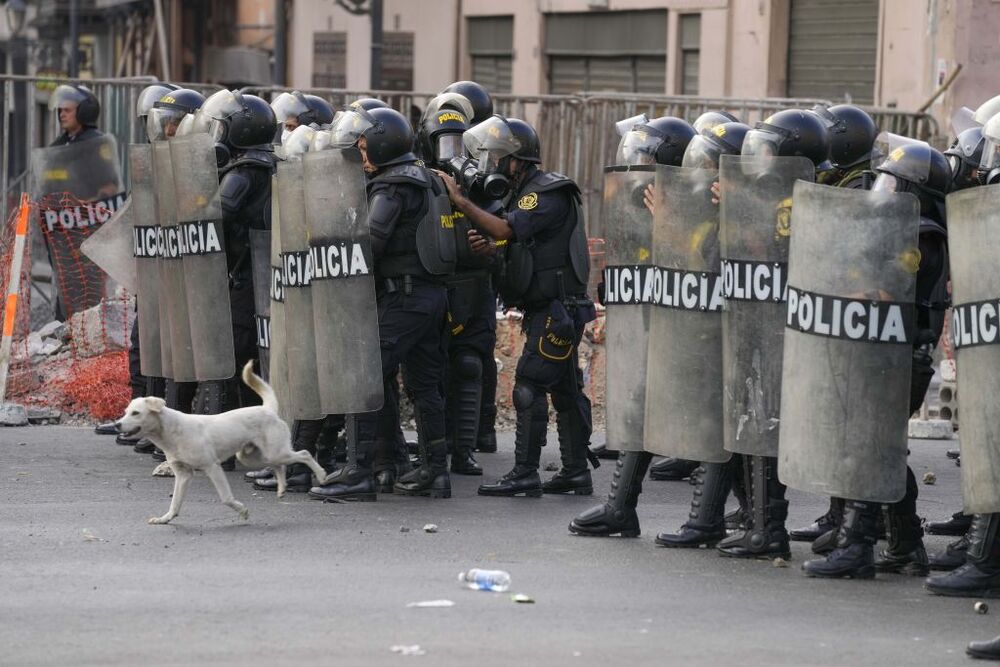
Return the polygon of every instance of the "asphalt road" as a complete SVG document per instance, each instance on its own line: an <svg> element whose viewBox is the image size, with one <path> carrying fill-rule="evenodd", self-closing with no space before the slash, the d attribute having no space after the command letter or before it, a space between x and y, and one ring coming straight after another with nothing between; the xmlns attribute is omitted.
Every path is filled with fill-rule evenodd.
<svg viewBox="0 0 1000 667"><path fill-rule="evenodd" d="M372 504L325 504L291 493L283 502L240 481L243 472L229 473L236 496L252 509L248 523L219 503L207 478L194 479L181 515L170 526L149 526L146 519L167 509L173 481L150 477L153 461L81 427L30 427L0 430L0 664L307 664L564 665L672 664L731 665L963 665L965 642L1000 634L996 616L975 614L972 600L937 598L924 593L921 579L885 574L869 582L807 580L799 570L808 546L797 542L790 567L725 559L708 550L664 550L653 545L657 530L676 528L686 517L691 488L687 483L647 482L639 507L644 535L636 540L573 537L566 530L567 521L605 494L612 467L606 463L594 476L599 496L492 499L475 496L478 479L454 477L451 501L387 496ZM937 474L936 486L921 485L920 514L939 520L960 506L959 471L943 454L949 443L913 441L911 459L919 478L929 469ZM509 570L513 592L530 594L536 604L515 604L508 595L464 590L455 581L459 570L476 566ZM792 492L791 527L809 522L826 508L823 499ZM504 433L499 454L478 456L492 479L512 464L512 436ZM407 608L407 602L452 599L451 608ZM392 653L391 646L418 646L423 656ZM558 458L552 433L542 462ZM943 548L948 538L928 537L928 549ZM421 530L426 523L438 524L437 534Z"/></svg>

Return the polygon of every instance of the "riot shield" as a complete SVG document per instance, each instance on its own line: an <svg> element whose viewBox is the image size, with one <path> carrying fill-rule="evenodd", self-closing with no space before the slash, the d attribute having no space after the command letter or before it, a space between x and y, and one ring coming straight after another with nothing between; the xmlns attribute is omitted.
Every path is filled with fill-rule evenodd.
<svg viewBox="0 0 1000 667"><path fill-rule="evenodd" d="M277 164L277 191L281 220L279 240L281 251L282 279L284 298L285 327L284 331L288 388L294 399L288 407L292 419L320 419L325 413L321 408L317 355L327 353L317 346L313 321L313 267L310 255L309 231L305 217L304 168L302 159L294 158Z"/></svg>
<svg viewBox="0 0 1000 667"><path fill-rule="evenodd" d="M645 405L645 449L653 453L706 462L726 462L732 455L723 448L722 347L722 285L719 270L719 208L712 201L711 185L719 178L715 170L656 166L656 209L651 246L654 269L650 318Z"/></svg>
<svg viewBox="0 0 1000 667"><path fill-rule="evenodd" d="M229 379L236 373L229 291L229 276L223 231L221 206L219 200L219 180L213 139L210 135L198 133L171 139L169 143L173 170L178 236L184 274L196 379L202 381Z"/></svg>
<svg viewBox="0 0 1000 667"><path fill-rule="evenodd" d="M272 195L271 201L272 209L272 226L270 234L271 239L269 257L269 288L266 293L269 298L269 328L268 381L275 393L278 403L280 416L287 422L292 422L289 409L290 399L288 380L285 328L285 314L284 293L282 283L282 272L280 239L281 235L281 219L278 193L277 176L273 174L271 179Z"/></svg>
<svg viewBox="0 0 1000 667"><path fill-rule="evenodd" d="M305 193L305 219L308 227L313 268L313 310L317 355L315 362L319 377L322 412L326 414L357 413L378 410L383 404L383 391L379 329L375 297L374 268L368 225L367 197L359 153L353 149L307 153L303 158Z"/></svg>
<svg viewBox="0 0 1000 667"><path fill-rule="evenodd" d="M605 298L606 402L606 442L609 449L631 451L643 451L643 443L650 306L648 285L653 271L652 246L653 216L643 203L645 188L654 182L655 169L652 165L605 167L602 212L605 235L606 265L604 271Z"/></svg>
<svg viewBox="0 0 1000 667"><path fill-rule="evenodd" d="M269 377L270 319L270 299L271 269L270 259L271 245L271 230L250 229L250 244L252 276L254 293L256 336L261 375L266 381Z"/></svg>
<svg viewBox="0 0 1000 667"><path fill-rule="evenodd" d="M152 147L150 144L134 144L129 147L129 158L131 185L132 235L132 254L134 258L141 367L142 374L148 377L165 377L165 368L163 363L161 333L169 336L168 323L160 321L160 289L159 230Z"/></svg>
<svg viewBox="0 0 1000 667"><path fill-rule="evenodd" d="M915 281L920 259L918 245L919 205L915 195L845 189L799 181L794 189L787 289L778 472L780 480L790 487L817 494L883 503L897 502L905 494L910 382L915 315Z"/></svg>
<svg viewBox="0 0 1000 667"><path fill-rule="evenodd" d="M1000 272L997 262L1000 251L1000 185L973 188L947 195L947 210L953 308L950 327L957 363L957 379L961 405L962 482L965 511L970 514L1000 512L1000 405L997 401L997 384L1000 377L1000 319Z"/></svg>
<svg viewBox="0 0 1000 667"><path fill-rule="evenodd" d="M176 196L170 148L168 142L155 142L153 146L154 173L157 197L157 210L160 223L159 237L160 277L160 303L166 305L166 313L161 307L161 322L169 322L169 337L161 335L161 342L169 342L170 369L173 373L169 377L177 382L191 382L196 380L191 334L189 310L186 293L186 280L178 238L178 225L176 215Z"/></svg>
<svg viewBox="0 0 1000 667"><path fill-rule="evenodd" d="M111 290L106 273L80 252L82 243L100 227L111 219L113 213L123 206L126 198L119 168L117 146L113 136L103 135L89 140L32 150L32 191L40 212L39 223L45 237L53 266L53 276L67 317L98 304Z"/></svg>
<svg viewBox="0 0 1000 667"><path fill-rule="evenodd" d="M133 233L134 217L131 196L116 211L87 238L83 240L80 246L80 252L116 283L133 295L137 292L136 266L133 255L134 237Z"/></svg>
<svg viewBox="0 0 1000 667"><path fill-rule="evenodd" d="M814 165L806 157L723 156L720 161L720 249L723 284L723 414L726 451L750 455L777 456L778 446L786 283L793 186L796 180L814 180Z"/></svg>

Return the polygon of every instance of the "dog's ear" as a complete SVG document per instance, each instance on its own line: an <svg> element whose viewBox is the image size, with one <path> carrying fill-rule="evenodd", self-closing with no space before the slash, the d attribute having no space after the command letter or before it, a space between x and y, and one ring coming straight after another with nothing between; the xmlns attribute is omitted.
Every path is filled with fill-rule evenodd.
<svg viewBox="0 0 1000 667"><path fill-rule="evenodd" d="M161 398L157 397L146 397L145 402L150 411L156 413L160 413L166 404L165 400Z"/></svg>

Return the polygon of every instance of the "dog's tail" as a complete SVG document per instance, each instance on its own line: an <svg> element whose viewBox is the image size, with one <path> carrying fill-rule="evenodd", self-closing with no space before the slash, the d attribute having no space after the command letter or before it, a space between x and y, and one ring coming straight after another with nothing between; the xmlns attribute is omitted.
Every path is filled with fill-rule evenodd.
<svg viewBox="0 0 1000 667"><path fill-rule="evenodd" d="M275 394L270 385L259 376L253 372L253 362L251 359L244 367L242 373L242 379L246 385L261 397L264 407L276 413L278 412L278 402Z"/></svg>

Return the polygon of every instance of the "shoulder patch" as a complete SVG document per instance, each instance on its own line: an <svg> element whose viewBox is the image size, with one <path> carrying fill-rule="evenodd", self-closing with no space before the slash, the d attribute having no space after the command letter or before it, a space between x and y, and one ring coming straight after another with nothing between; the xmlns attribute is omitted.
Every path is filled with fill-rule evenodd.
<svg viewBox="0 0 1000 667"><path fill-rule="evenodd" d="M521 197L518 201L517 205L519 209L528 211L536 208L538 204L538 194L533 192Z"/></svg>

